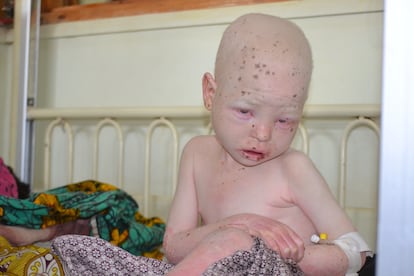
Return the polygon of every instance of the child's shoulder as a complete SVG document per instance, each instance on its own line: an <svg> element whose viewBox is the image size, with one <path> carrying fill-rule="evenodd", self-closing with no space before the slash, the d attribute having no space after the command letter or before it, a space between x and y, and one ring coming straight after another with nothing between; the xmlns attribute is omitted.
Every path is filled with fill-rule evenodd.
<svg viewBox="0 0 414 276"><path fill-rule="evenodd" d="M309 159L308 155L303 152L302 151L291 148L290 148L283 154L283 158L289 161L290 160L294 159L295 160L299 159L302 160L309 160Z"/></svg>
<svg viewBox="0 0 414 276"><path fill-rule="evenodd" d="M321 176L319 172L314 163L308 155L300 151L296 150L290 150L285 153L283 163L283 168L287 176L291 181L293 183L307 183L307 185L312 182L313 183L323 183Z"/></svg>
<svg viewBox="0 0 414 276"><path fill-rule="evenodd" d="M191 138L187 143L187 145L191 146L194 145L200 145L198 144L206 145L211 144L214 142L216 142L215 136L213 135L199 135Z"/></svg>
<svg viewBox="0 0 414 276"><path fill-rule="evenodd" d="M190 151L194 152L203 151L211 149L217 146L217 141L214 135L199 135L201 136L196 136L191 138L187 143L185 146L185 151Z"/></svg>
<svg viewBox="0 0 414 276"><path fill-rule="evenodd" d="M303 152L295 149L289 149L289 150L285 152L282 156L283 164L288 167L297 168L304 166L308 167L309 166L313 166L313 163L309 156Z"/></svg>

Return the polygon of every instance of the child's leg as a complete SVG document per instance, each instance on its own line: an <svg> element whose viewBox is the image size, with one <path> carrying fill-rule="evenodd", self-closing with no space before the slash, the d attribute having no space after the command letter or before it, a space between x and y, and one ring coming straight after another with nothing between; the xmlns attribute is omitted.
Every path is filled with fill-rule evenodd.
<svg viewBox="0 0 414 276"><path fill-rule="evenodd" d="M188 255L168 273L169 276L180 275L201 275L210 265L219 260L232 254L238 250L249 250L253 245L253 239L248 233L236 228L228 228L228 229L216 231L210 235L205 239Z"/></svg>

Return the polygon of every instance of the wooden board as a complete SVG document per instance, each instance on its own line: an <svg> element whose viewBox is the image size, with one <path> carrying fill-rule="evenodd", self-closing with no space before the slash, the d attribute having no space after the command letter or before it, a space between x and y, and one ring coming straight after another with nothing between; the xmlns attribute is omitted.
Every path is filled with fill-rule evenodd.
<svg viewBox="0 0 414 276"><path fill-rule="evenodd" d="M170 12L197 9L201 9L233 6L275 2L290 1L288 0L129 0L125 1L114 1L106 3L79 5L73 5L48 8L43 8L41 19L42 24L49 24L74 21L98 19L125 16L130 16L144 14Z"/></svg>

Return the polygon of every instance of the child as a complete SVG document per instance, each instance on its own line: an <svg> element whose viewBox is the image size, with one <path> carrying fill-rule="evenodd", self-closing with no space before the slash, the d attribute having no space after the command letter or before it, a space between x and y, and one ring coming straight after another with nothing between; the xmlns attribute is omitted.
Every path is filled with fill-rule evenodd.
<svg viewBox="0 0 414 276"><path fill-rule="evenodd" d="M356 273L365 262L365 254L369 249L333 196L325 181L306 155L290 147L299 123L307 96L312 69L312 59L310 46L302 31L293 23L276 17L259 14L248 14L237 19L226 29L218 50L215 67L215 75L205 74L202 81L204 105L210 112L215 135L195 137L186 145L182 155L179 176L179 182L170 212L164 242L167 260L176 265L168 275L200 275L212 264L237 252L253 250L256 245L264 243L267 248L278 253L283 259L296 262L305 275L340 275ZM313 244L310 237L322 232L328 233L329 244Z"/></svg>

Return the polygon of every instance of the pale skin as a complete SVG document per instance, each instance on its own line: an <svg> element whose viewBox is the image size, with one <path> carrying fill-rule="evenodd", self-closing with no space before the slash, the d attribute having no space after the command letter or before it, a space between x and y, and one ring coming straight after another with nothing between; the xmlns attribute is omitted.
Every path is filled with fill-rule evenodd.
<svg viewBox="0 0 414 276"><path fill-rule="evenodd" d="M306 275L344 275L348 266L348 259L341 249L335 245L313 245L310 240L311 235L325 232L331 240L344 234L356 231L350 220L337 203L327 184L312 162L305 154L290 148L300 120L306 100L311 68L311 59L307 52L307 44L303 46L302 34L283 20L281 29L287 29L287 46L281 48L284 54L290 52L282 57L281 51L269 51L276 43L267 41L274 35L266 29L268 23L277 29L278 20L253 14L250 24L264 31L250 39L244 35L253 31L244 32L243 20L239 21L224 35L216 63L216 78L208 72L203 77L203 93L204 105L211 113L215 135L195 137L186 145L181 158L178 186L171 208L164 240L164 246L167 259L177 265L168 275L200 275L210 264L239 250L249 250L253 244L251 235L261 237L270 248L278 252L284 258L290 258L297 262ZM241 49L240 54L229 45L236 39L241 39L241 45L250 43L249 50ZM240 33L241 37L233 37L226 41L226 36ZM361 252L361 261L365 262L365 254ZM282 45L283 35L276 40ZM292 63L296 73L291 75ZM279 62L272 63L272 57Z"/></svg>
<svg viewBox="0 0 414 276"><path fill-rule="evenodd" d="M41 242L50 241L54 238L61 235L70 234L89 235L90 229L90 219L78 219L73 221L48 227L43 229L34 229L18 226L12 226L4 225L0 224L0 236L5 237L12 246L22 246L32 244L37 242Z"/></svg>

